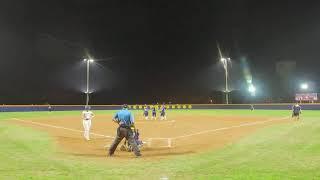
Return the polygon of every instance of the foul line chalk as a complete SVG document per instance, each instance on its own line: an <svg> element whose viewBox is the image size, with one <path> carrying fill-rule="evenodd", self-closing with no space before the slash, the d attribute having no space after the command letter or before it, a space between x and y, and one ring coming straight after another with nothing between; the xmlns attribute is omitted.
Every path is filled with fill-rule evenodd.
<svg viewBox="0 0 320 180"><path fill-rule="evenodd" d="M270 119L265 121L261 121L249 123L245 123L238 125L226 127L215 129L208 130L202 131L195 133L179 136L177 136L170 139L176 140L174 139L179 139L193 136L198 135L214 132L226 130L237 128L248 126L251 126L259 124L264 124L268 122L276 121L281 120L287 119L290 117L282 117L284 118L280 118Z"/></svg>
<svg viewBox="0 0 320 180"><path fill-rule="evenodd" d="M28 121L16 118L11 118L14 120L27 123L32 124L38 125L41 126L54 128L58 129L62 129L70 131L83 133L84 131L79 130L70 128L62 127L63 126L58 126L42 123L30 121ZM114 138L114 137L101 134L93 133L89 133L92 135L108 138Z"/></svg>

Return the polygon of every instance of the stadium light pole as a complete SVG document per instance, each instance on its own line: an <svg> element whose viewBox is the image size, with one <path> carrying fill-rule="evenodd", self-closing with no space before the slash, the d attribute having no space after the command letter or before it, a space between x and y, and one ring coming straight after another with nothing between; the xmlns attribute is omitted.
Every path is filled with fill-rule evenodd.
<svg viewBox="0 0 320 180"><path fill-rule="evenodd" d="M86 73L87 78L86 83L86 93L85 91L86 95L86 106L90 105L89 104L89 92L90 94L89 90L89 86L90 72L90 63L92 63L95 61L92 59L84 59L85 63L86 61L87 72L86 70L87 75Z"/></svg>
<svg viewBox="0 0 320 180"><path fill-rule="evenodd" d="M229 96L228 92L229 94L228 78L228 61L229 61L232 59L228 58L221 57L220 60L222 62L225 72L225 92L226 104L229 104Z"/></svg>
<svg viewBox="0 0 320 180"><path fill-rule="evenodd" d="M222 62L225 72L225 94L226 104L229 104L229 96L228 92L229 94L228 78L228 62L231 62L231 59L230 58L226 58L223 56L218 42L217 41L217 46L220 58L221 63Z"/></svg>

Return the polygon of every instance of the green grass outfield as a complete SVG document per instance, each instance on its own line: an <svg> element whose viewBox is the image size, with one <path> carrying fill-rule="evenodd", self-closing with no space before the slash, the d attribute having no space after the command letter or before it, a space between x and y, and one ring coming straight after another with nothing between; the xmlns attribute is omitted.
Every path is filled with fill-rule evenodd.
<svg viewBox="0 0 320 180"><path fill-rule="evenodd" d="M303 121L269 126L243 139L236 143L215 151L191 155L181 155L158 161L143 160L144 158L123 160L106 158L105 162L92 159L78 158L56 153L56 146L48 134L29 128L19 126L7 122L12 118L27 119L31 117L48 116L48 112L0 113L0 179L158 179L166 177L170 179L279 179L320 179L320 111L303 111ZM176 110L169 113L175 115L192 113L219 116L219 115L260 116L281 117L290 115L290 111L282 111L256 110L252 112L245 110ZM49 116L58 116L79 115L79 112L53 112ZM113 111L98 111L95 113L113 113Z"/></svg>

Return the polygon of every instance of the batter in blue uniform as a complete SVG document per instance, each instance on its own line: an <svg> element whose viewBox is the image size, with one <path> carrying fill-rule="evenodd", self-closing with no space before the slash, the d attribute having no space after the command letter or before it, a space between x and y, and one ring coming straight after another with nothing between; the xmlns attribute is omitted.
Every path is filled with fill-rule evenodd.
<svg viewBox="0 0 320 180"><path fill-rule="evenodd" d="M160 115L160 120L166 120L166 111L165 113L166 109L165 105L163 105L161 106Z"/></svg>
<svg viewBox="0 0 320 180"><path fill-rule="evenodd" d="M156 119L157 113L156 109L153 105L152 110L152 120Z"/></svg>
<svg viewBox="0 0 320 180"><path fill-rule="evenodd" d="M301 112L301 107L298 103L292 106L292 118L294 118L298 120L299 120Z"/></svg>
<svg viewBox="0 0 320 180"><path fill-rule="evenodd" d="M145 106L144 110L143 115L145 118L145 120L149 120L149 110L148 106Z"/></svg>

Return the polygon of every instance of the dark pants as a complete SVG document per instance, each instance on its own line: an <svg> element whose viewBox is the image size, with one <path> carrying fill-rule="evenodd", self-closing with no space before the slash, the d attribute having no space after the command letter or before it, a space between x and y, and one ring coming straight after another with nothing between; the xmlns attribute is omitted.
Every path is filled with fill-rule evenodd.
<svg viewBox="0 0 320 180"><path fill-rule="evenodd" d="M292 117L299 117L300 113L298 112L293 112L292 115Z"/></svg>
<svg viewBox="0 0 320 180"><path fill-rule="evenodd" d="M109 155L113 155L118 145L124 137L128 141L132 148L135 155L137 156L141 156L140 151L135 140L134 139L133 133L131 129L126 127L119 127L117 130L117 135L112 144L110 148L109 149Z"/></svg>

